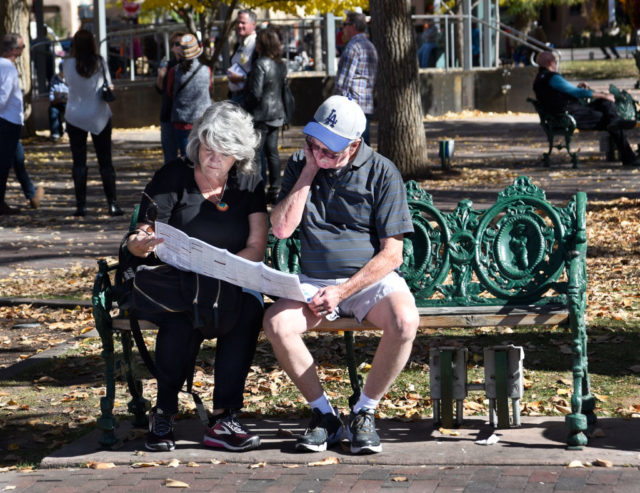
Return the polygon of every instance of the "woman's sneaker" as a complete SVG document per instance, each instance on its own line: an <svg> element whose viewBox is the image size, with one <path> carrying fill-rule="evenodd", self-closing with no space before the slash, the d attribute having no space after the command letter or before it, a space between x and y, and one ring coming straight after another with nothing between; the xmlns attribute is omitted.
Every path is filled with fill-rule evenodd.
<svg viewBox="0 0 640 493"><path fill-rule="evenodd" d="M374 410L365 408L361 408L357 413L351 412L348 421L347 435L351 443L350 447L351 453L355 454L366 453L376 453L381 452L382 448L379 437L375 428L375 423Z"/></svg>
<svg viewBox="0 0 640 493"><path fill-rule="evenodd" d="M146 436L146 440L145 445L146 449L153 451L171 451L175 449L175 442L173 432L173 426L175 415L165 413L161 408L153 407L149 414L149 431Z"/></svg>
<svg viewBox="0 0 640 493"><path fill-rule="evenodd" d="M237 419L235 414L231 413L226 413L211 420L210 426L205 429L205 434L203 440L204 445L216 448L223 448L233 451L246 451L254 449L260 446L260 440L259 436L250 434L247 429L240 424Z"/></svg>
<svg viewBox="0 0 640 493"><path fill-rule="evenodd" d="M344 428L343 423L339 415L339 411L335 409L336 414L330 413L323 414L319 409L314 408L312 411L312 416L308 426L304 433L298 437L295 450L307 452L313 452L324 451L328 448L340 442L344 435Z"/></svg>

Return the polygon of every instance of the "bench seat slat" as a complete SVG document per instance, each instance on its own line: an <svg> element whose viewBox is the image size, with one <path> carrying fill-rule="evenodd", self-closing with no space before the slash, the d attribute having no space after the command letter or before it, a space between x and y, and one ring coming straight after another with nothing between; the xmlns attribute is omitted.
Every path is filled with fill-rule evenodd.
<svg viewBox="0 0 640 493"><path fill-rule="evenodd" d="M508 326L513 327L520 326L566 324L568 320L568 309L560 305L547 305L539 306L535 305L517 306L441 307L419 307L420 319L419 328L479 327L484 326ZM314 331L333 332L348 330L358 331L375 329L376 327L367 322L359 323L353 318L341 318L334 321L323 320ZM129 330L129 320L125 318L114 318L112 327L122 330ZM152 330L158 328L153 324L147 321L140 321L141 330Z"/></svg>

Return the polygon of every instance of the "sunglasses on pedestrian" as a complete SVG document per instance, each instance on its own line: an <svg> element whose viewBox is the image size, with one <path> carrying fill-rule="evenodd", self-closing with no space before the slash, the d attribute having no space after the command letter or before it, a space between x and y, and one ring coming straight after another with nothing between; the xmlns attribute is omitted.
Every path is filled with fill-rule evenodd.
<svg viewBox="0 0 640 493"><path fill-rule="evenodd" d="M337 153L329 150L325 148L321 147L314 142L312 140L308 135L306 138L306 144L312 152L318 152L324 157L331 160L335 160L339 158L346 150L348 146L344 150Z"/></svg>

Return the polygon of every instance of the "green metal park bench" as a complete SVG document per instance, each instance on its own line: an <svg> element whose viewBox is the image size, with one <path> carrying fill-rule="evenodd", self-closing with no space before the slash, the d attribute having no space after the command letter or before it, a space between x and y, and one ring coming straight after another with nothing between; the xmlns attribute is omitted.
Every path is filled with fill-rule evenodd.
<svg viewBox="0 0 640 493"><path fill-rule="evenodd" d="M404 243L404 261L400 269L414 294L420 314L420 328L503 326L509 327L558 325L570 328L574 387L570 414L566 415L567 443L570 448L580 448L587 444L586 431L595 425L594 400L590 392L585 321L587 277L586 272L586 193L578 192L565 207L554 206L546 200L545 193L526 177L520 177L498 195L496 203L489 208L476 210L470 200L462 200L452 212L441 212L433 203L432 197L413 181L405 183L415 231ZM128 406L138 425L145 425L145 413L148 405L131 370L131 338L127 317L112 316L118 279L110 280L116 267L100 259L93 294L94 318L102 340L106 365L106 394L101 403L102 417L97 421L103 432L102 445L114 444L116 421L113 415L115 377L114 333L119 333L122 340L124 367L132 398ZM353 391L350 401L357 399L362 381L357 372L354 354L354 332L376 329L369 324L343 318L335 321L323 321L316 331L344 332L350 380ZM295 273L299 270L299 241L294 237L284 240L271 239L266 255L266 262L279 270Z"/></svg>
<svg viewBox="0 0 640 493"><path fill-rule="evenodd" d="M573 168L577 168L578 160L578 156L576 152L571 150L571 144L573 136L577 128L576 122L573 116L568 112L553 114L546 112L538 101L527 97L527 101L533 105L539 117L541 126L547 138L549 147L547 152L543 153L543 163L546 168L550 165L550 155L554 147L559 150L565 149L570 156ZM630 120L638 120L638 104L628 92L620 89L616 86L611 84L608 90L614 95L618 113L623 119ZM615 145L609 136L606 147L606 157L607 161L615 161ZM564 142L555 143L555 137L563 138Z"/></svg>

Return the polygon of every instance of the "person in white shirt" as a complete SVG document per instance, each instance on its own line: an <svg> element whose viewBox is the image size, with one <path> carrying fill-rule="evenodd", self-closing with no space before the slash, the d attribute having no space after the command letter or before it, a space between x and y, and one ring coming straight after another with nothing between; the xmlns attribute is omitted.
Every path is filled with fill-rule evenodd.
<svg viewBox="0 0 640 493"><path fill-rule="evenodd" d="M110 107L100 96L105 77L108 83L113 88L106 63L99 54L93 34L89 30L81 29L73 37L70 57L65 60L63 69L69 89L68 99L65 116L73 162L72 176L73 176L76 199L76 207L75 216L86 216L87 152L87 134L91 133L104 189L108 204L108 212L112 217L124 214L116 202L116 174L112 163L111 146L112 125L111 120L112 113Z"/></svg>
<svg viewBox="0 0 640 493"><path fill-rule="evenodd" d="M238 38L235 50L231 60L231 65L227 71L229 86L229 99L237 104L242 105L243 101L243 92L246 81L251 70L256 41L256 14L251 10L247 9L243 9L238 12L236 20L236 33Z"/></svg>
<svg viewBox="0 0 640 493"><path fill-rule="evenodd" d="M22 53L25 47L24 41L20 34L10 33L4 36L2 40L0 62L0 215L15 213L19 211L8 206L5 201L6 187L9 171L13 165L24 120L22 92L20 86L18 72L15 66L15 61Z"/></svg>

